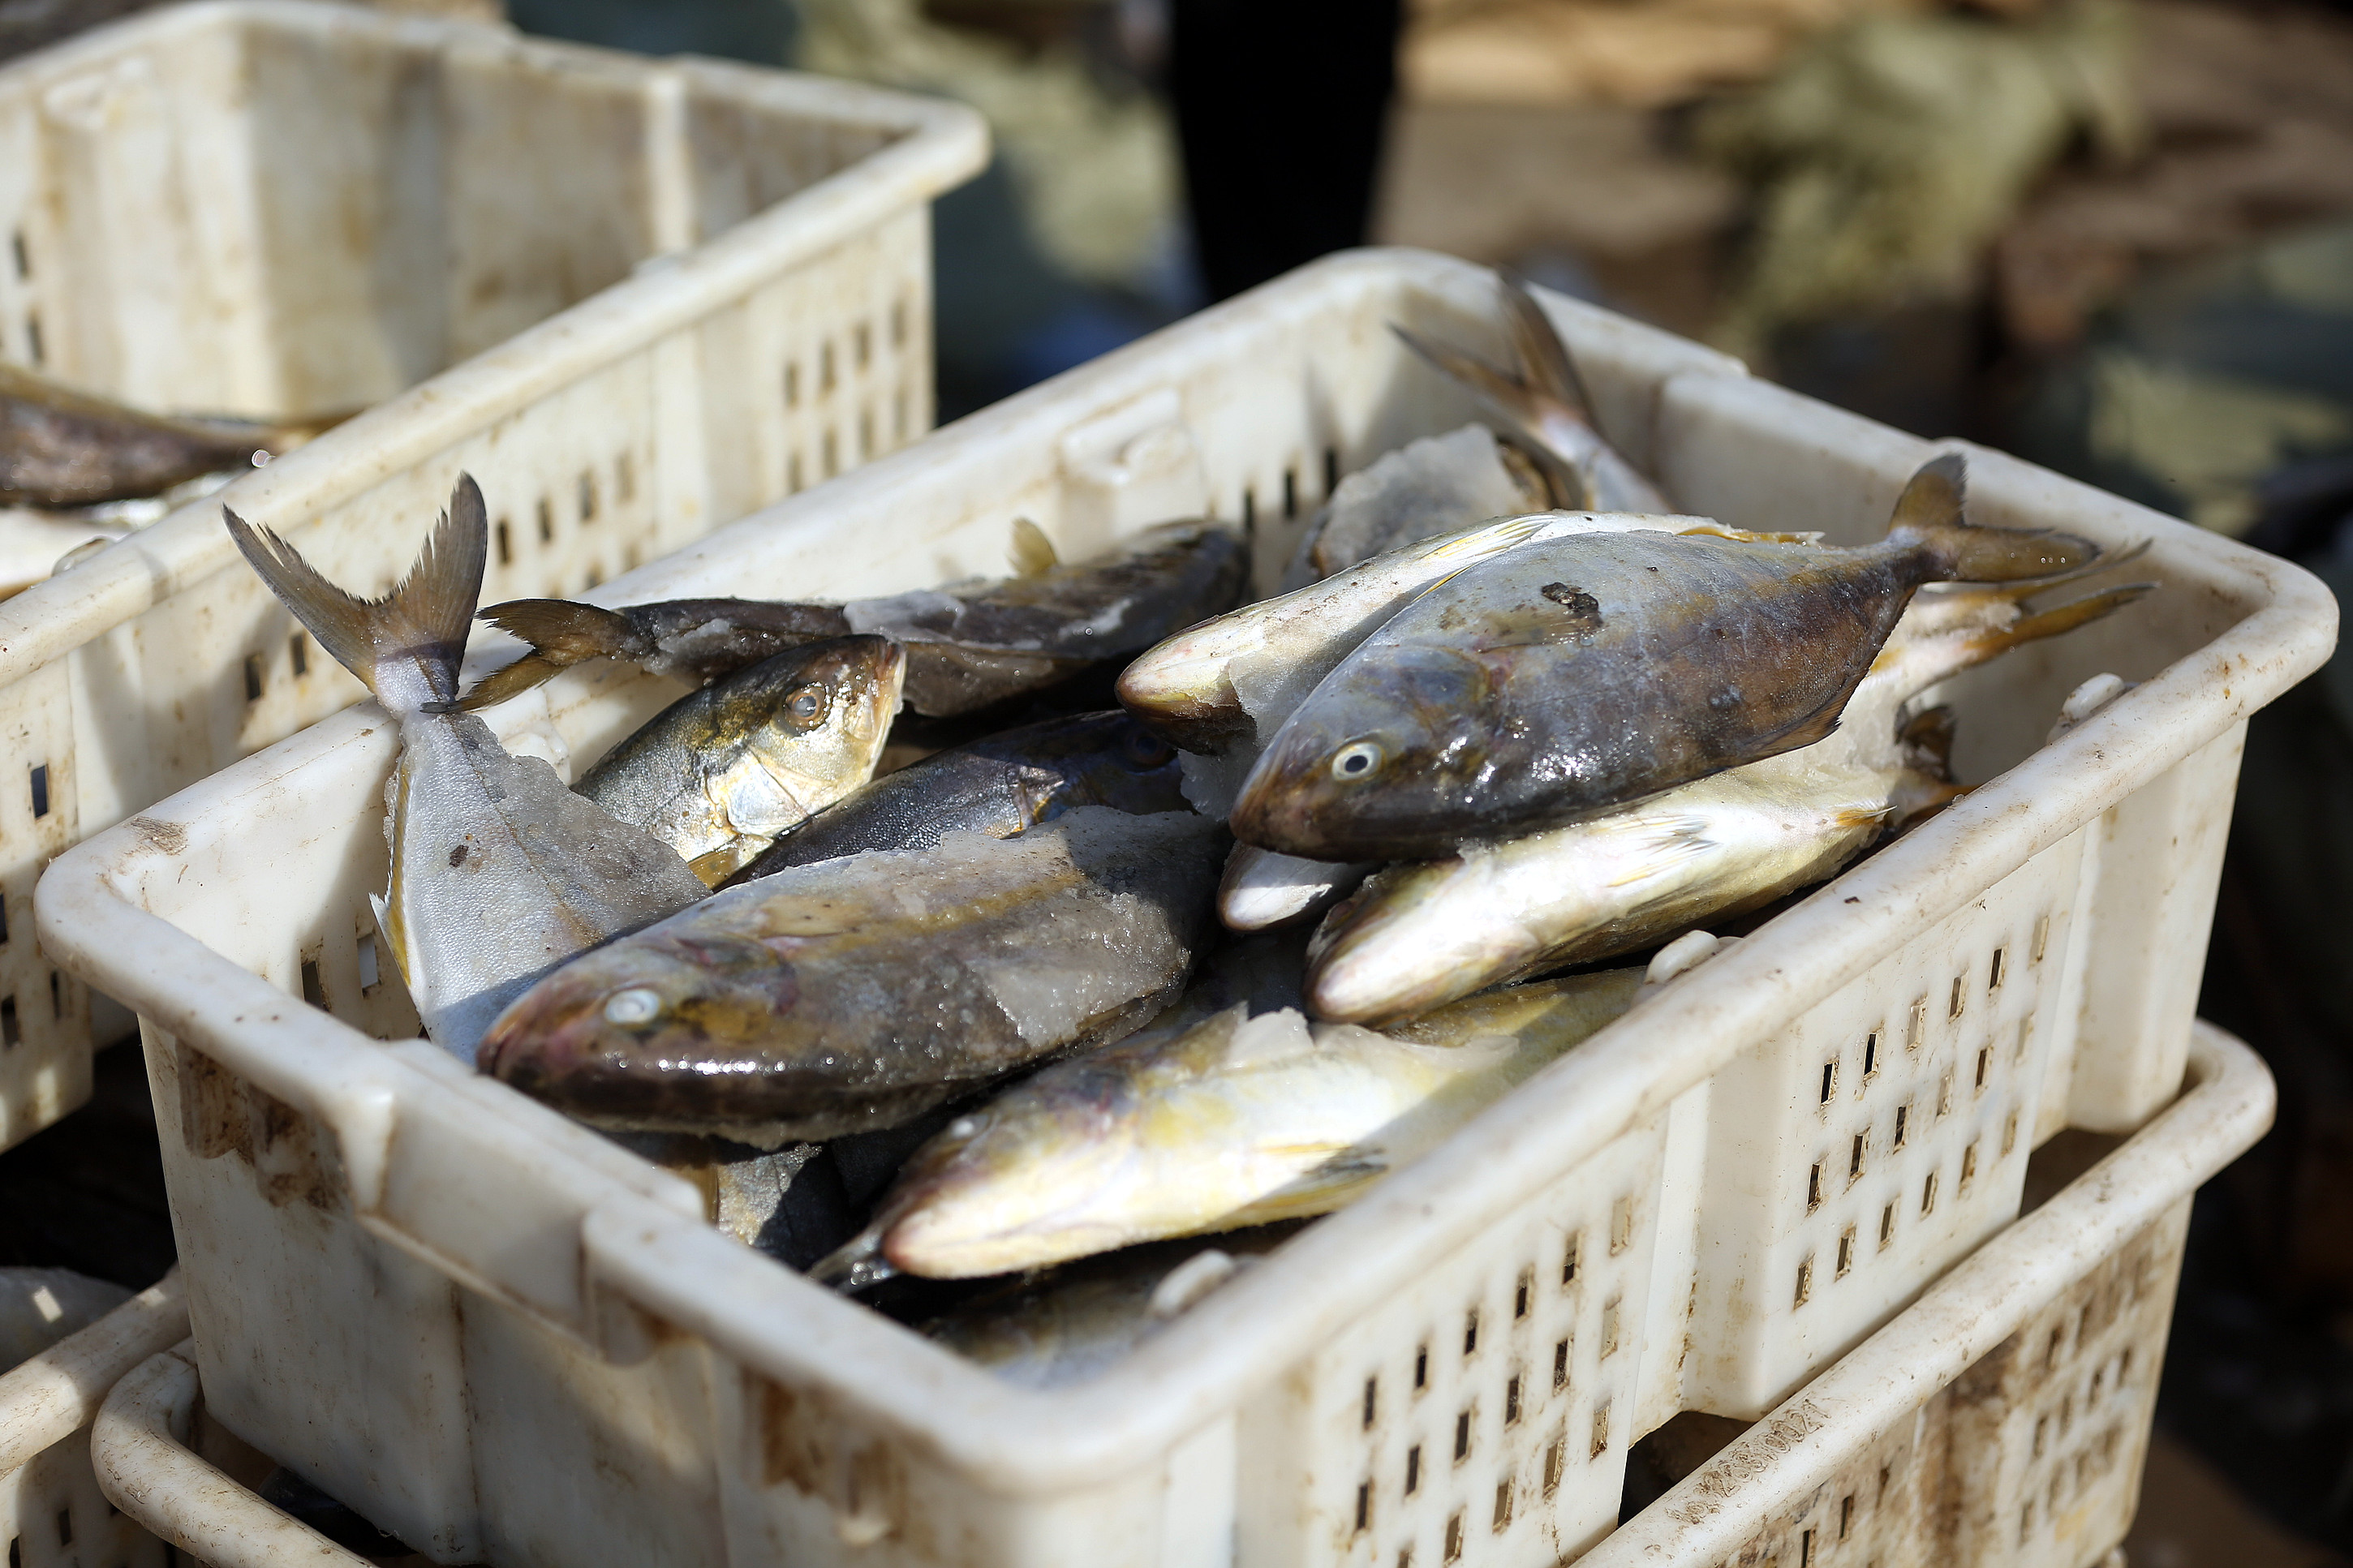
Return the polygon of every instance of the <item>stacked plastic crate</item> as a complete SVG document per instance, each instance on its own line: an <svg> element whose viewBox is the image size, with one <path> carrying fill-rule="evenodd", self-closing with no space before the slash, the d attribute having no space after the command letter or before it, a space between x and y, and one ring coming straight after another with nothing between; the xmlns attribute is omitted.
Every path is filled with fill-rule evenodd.
<svg viewBox="0 0 2353 1568"><path fill-rule="evenodd" d="M143 407L283 421L357 416L0 605L0 1148L23 1141L87 1100L93 1045L90 998L35 942L34 886L52 858L82 838L353 702L359 686L305 637L238 561L219 522L222 504L285 534L344 581L390 584L414 519L437 508L461 468L479 473L497 519L488 589L501 596L579 593L754 509L920 437L933 418L929 201L986 161L986 128L965 108L823 79L695 59L656 61L522 38L505 29L306 3L241 2L164 7L0 68L0 358ZM90 1525L70 1534L88 1466L26 1435L52 1432L67 1404L22 1405L38 1377L0 1383L0 1522L13 1565L100 1560Z"/></svg>
<svg viewBox="0 0 2353 1568"><path fill-rule="evenodd" d="M360 950L385 871L378 802L396 742L361 711L340 714L195 784L61 858L41 886L40 934L56 961L142 1012L207 1408L221 1422L440 1562L720 1563L1548 1563L1576 1553L1689 1562L2094 1562L2128 1523L2189 1192L2260 1132L2271 1103L2261 1067L2190 1020L2244 719L2326 657L2335 608L2318 584L2279 562L1992 453L1971 450L1972 515L2133 544L2166 591L2063 642L2040 645L1950 685L1974 794L1650 998L1437 1150L1206 1299L1102 1378L1050 1394L1015 1388L716 1233L691 1188L421 1043L399 985L364 975ZM993 568L1014 518L1030 519L1071 558L1173 516L1239 520L1268 578L1337 476L1472 412L1384 330L1392 321L1472 344L1494 333L1487 274L1433 256L1374 251L1322 262L697 542L596 591L607 603L717 593L849 596ZM1683 507L1742 526L1873 538L1927 445L1746 377L1733 362L1600 311L1548 299L1612 433ZM575 670L493 718L593 756L667 700L656 680ZM1686 1410L1758 1424L1634 1521L1618 1521L1629 1446ZM2131 1136L2111 1158L2017 1225L2032 1151L2065 1127ZM161 1365L100 1428L100 1450L155 1456L189 1390ZM2138 685L2046 745L2062 699L2104 671ZM422 500L376 547L405 560L433 510ZM150 1522L184 1529L187 1501L150 1492Z"/></svg>

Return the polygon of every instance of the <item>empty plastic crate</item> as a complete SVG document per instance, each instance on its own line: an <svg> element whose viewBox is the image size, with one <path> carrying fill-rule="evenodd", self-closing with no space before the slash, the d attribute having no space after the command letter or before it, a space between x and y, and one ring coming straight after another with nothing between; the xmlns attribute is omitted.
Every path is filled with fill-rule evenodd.
<svg viewBox="0 0 2353 1568"><path fill-rule="evenodd" d="M1268 1564L1438 1563L1447 1519L1476 1520L1482 1563L1549 1563L1599 1540L1616 1517L1628 1444L1684 1409L1757 1417L1869 1335L2017 1215L2030 1151L2061 1127L2129 1131L2178 1095L2244 718L2327 656L2334 602L2295 567L1993 453L1970 450L1972 515L2151 546L2133 570L2166 586L2126 613L1950 682L1971 795L1660 992L1419 1161L1228 1284L1096 1382L1051 1394L1017 1389L719 1235L692 1188L417 1041L397 979L375 951L367 900L386 874L380 800L396 742L378 711L361 707L237 765L59 858L38 910L48 951L141 1011L208 1406L227 1426L417 1546L448 1563ZM1269 575L1337 475L1471 416L1467 402L1398 345L1389 321L1496 352L1494 283L1484 270L1427 254L1370 251L1320 262L702 540L595 595L607 604L712 592L855 595L1001 570L1013 520L1030 518L1072 559L1160 520L1206 511L1249 525ZM1590 308L1547 298L1614 436L1683 508L1741 525L1873 539L1929 445L1747 378L1721 356ZM611 667L576 669L494 715L507 735L560 757L594 757L676 689ZM2041 744L2066 693L2103 670L2141 684L2054 742ZM412 550L431 521L423 503L386 554Z"/></svg>
<svg viewBox="0 0 2353 1568"><path fill-rule="evenodd" d="M26 906L43 867L77 839L354 700L361 689L259 586L220 525L223 503L286 534L343 581L385 586L405 567L410 520L441 503L461 468L480 473L497 521L489 598L569 593L620 574L726 521L920 435L932 420L929 199L981 164L986 131L968 109L849 84L696 59L658 61L519 37L503 29L318 4L247 1L165 6L0 68L0 355L145 406L277 418L373 410L0 606L0 1148L25 1138L88 1098L90 1001L36 951Z"/></svg>

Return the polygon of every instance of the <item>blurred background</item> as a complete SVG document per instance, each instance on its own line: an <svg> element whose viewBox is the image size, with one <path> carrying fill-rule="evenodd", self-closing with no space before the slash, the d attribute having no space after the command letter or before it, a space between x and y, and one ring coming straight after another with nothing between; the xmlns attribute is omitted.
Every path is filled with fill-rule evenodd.
<svg viewBox="0 0 2353 1568"><path fill-rule="evenodd" d="M526 31L657 54L687 51L799 67L965 99L992 121L995 163L936 207L940 417L950 420L1332 249L1368 241L1427 247L1488 262L1742 354L1760 374L1924 436L1980 439L2302 563L2342 591L2353 577L2353 9L2313 0L385 0L395 7L507 19ZM2201 1008L2267 1055L2283 1090L2275 1131L2200 1197L2140 1522L2128 1547L2133 1568L2353 1563L2353 668L2342 658L2253 722ZM135 1286L153 1278L172 1246L136 1059L101 1057L99 1111L123 1130L115 1155L38 1138L0 1158L0 1263L62 1264ZM140 7L139 0L0 0L0 58Z"/></svg>

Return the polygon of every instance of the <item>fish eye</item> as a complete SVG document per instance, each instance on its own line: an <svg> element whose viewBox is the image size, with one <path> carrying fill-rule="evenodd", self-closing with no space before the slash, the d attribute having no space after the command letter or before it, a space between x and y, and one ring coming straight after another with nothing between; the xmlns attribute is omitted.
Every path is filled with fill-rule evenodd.
<svg viewBox="0 0 2353 1568"><path fill-rule="evenodd" d="M622 1026L633 1026L649 1023L659 1017L663 1010L661 998L654 990L644 987L632 987L615 993L606 1003L603 1015L607 1023Z"/></svg>
<svg viewBox="0 0 2353 1568"><path fill-rule="evenodd" d="M828 705L824 689L815 685L804 685L791 693L784 703L784 712L790 721L804 727L813 724L824 717Z"/></svg>
<svg viewBox="0 0 2353 1568"><path fill-rule="evenodd" d="M1341 748L1334 754L1330 766L1335 778L1343 782L1356 782L1370 776L1381 767L1386 759L1383 748L1376 742L1366 740L1352 742Z"/></svg>
<svg viewBox="0 0 2353 1568"><path fill-rule="evenodd" d="M1164 765L1175 756L1174 748L1159 737L1139 728L1131 731L1124 741L1124 747L1127 760L1137 768L1151 769Z"/></svg>

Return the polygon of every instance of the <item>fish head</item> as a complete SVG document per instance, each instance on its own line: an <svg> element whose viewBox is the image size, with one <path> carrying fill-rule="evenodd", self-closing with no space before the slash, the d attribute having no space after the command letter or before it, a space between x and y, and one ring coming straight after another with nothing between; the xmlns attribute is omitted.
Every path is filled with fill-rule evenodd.
<svg viewBox="0 0 2353 1568"><path fill-rule="evenodd" d="M745 1051L744 1043L791 1032L799 989L794 967L769 942L712 932L670 935L649 931L584 954L545 976L508 1006L486 1032L476 1058L480 1069L537 1099L590 1121L631 1122L698 1113L679 1097L737 1096L765 1103L776 1089L776 1054Z"/></svg>
<svg viewBox="0 0 2353 1568"><path fill-rule="evenodd" d="M1344 665L1286 720L1245 781L1229 819L1234 837L1245 843L1313 859L1355 861L1419 858L1451 850L1493 769L1498 736L1488 721L1493 674L1488 661L1442 646L1408 646L1374 666Z"/></svg>
<svg viewBox="0 0 2353 1568"><path fill-rule="evenodd" d="M814 643L776 657L769 731L779 739L799 742L800 749L839 753L849 766L872 767L897 710L906 668L906 655L899 644L885 637L865 633Z"/></svg>
<svg viewBox="0 0 2353 1568"><path fill-rule="evenodd" d="M1448 1003L1497 976L1512 974L1542 955L1543 942L1520 918L1506 890L1485 877L1477 851L1469 857L1388 867L1329 911L1310 942L1302 989L1309 1009L1319 1019L1379 1027ZM1559 890L1573 898L1574 887Z"/></svg>
<svg viewBox="0 0 2353 1568"><path fill-rule="evenodd" d="M911 1158L900 1175L880 1221L881 1253L900 1271L932 1278L971 1278L1008 1272L1124 1244L1128 1237L1087 1214L1100 1195L1118 1189L1120 1170L1135 1157L1131 1117L1125 1113L1134 1081L1117 1064L1127 1053L1116 1048L1048 1069L1015 1091L957 1117Z"/></svg>
<svg viewBox="0 0 2353 1568"><path fill-rule="evenodd" d="M1254 734L1254 722L1243 707L1229 677L1229 662L1245 647L1229 616L1220 616L1167 639L1130 661L1116 681L1115 695L1122 705L1152 731L1189 750L1215 754Z"/></svg>

